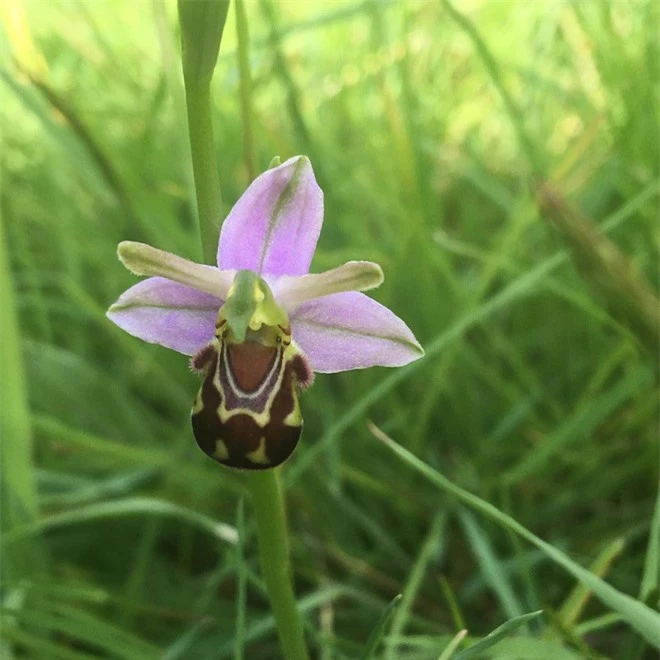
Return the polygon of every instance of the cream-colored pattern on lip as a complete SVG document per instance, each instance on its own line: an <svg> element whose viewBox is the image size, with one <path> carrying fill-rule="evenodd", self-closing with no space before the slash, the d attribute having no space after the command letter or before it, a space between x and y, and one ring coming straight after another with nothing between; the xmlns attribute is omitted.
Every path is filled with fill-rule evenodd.
<svg viewBox="0 0 660 660"><path fill-rule="evenodd" d="M251 462L256 463L262 465L268 465L272 462L270 460L266 455L265 447L266 443L266 439L263 435L260 439L258 448L257 449L247 453L245 455Z"/></svg>
<svg viewBox="0 0 660 660"><path fill-rule="evenodd" d="M216 441L215 450L213 454L213 457L218 459L222 461L223 460L227 460L229 457L229 452L227 447L224 441L220 437Z"/></svg>
<svg viewBox="0 0 660 660"><path fill-rule="evenodd" d="M202 398L202 393L201 388L197 395L193 404L192 410L192 414L196 414L200 412L204 407L203 401Z"/></svg>

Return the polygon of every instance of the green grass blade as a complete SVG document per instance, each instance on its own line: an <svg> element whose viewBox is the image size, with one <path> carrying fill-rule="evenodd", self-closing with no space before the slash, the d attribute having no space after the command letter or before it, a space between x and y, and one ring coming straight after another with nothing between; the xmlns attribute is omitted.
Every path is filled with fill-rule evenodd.
<svg viewBox="0 0 660 660"><path fill-rule="evenodd" d="M442 593L445 599L455 626L459 631L466 628L465 618L462 611L457 598L451 585L445 575L441 575L439 580Z"/></svg>
<svg viewBox="0 0 660 660"><path fill-rule="evenodd" d="M4 533L35 521L39 512L36 478L33 460L33 447L27 391L24 373L21 336L14 301L13 280L10 272L9 255L5 241L5 227L3 221L0 225L0 345L2 352L0 363L0 446L1 512L0 519ZM44 566L44 556L36 539L24 539L22 543L2 559L2 575L5 580L12 574L17 578L40 571Z"/></svg>
<svg viewBox="0 0 660 660"><path fill-rule="evenodd" d="M523 637L509 637L498 642L497 646L488 653L487 657L491 660L510 660L514 659L535 660L585 660L585 656L581 653L569 649L561 643Z"/></svg>
<svg viewBox="0 0 660 660"><path fill-rule="evenodd" d="M642 600L646 600L654 590L660 590L660 487L656 497L655 508L651 522L647 552L645 558L644 571L640 589L640 596Z"/></svg>
<svg viewBox="0 0 660 660"><path fill-rule="evenodd" d="M247 575L245 560L244 549L246 529L244 517L244 500L240 499L238 504L236 518L237 540L235 551L236 561L237 585L236 608L236 620L234 644L234 656L235 660L243 660L244 656L244 646L246 619Z"/></svg>
<svg viewBox="0 0 660 660"><path fill-rule="evenodd" d="M450 660L450 658L454 657L454 653L460 644L467 634L467 630L463 630L459 631L456 635L446 647L438 658L438 660Z"/></svg>
<svg viewBox="0 0 660 660"><path fill-rule="evenodd" d="M311 611L321 606L325 603L333 601L351 594L349 590L340 586L334 585L319 590L300 599L299 604L299 608L301 615L306 615ZM245 640L246 644L259 640L271 633L275 628L275 620L273 615L269 615L250 623L245 632ZM226 637L221 639L215 652L217 652L216 658L228 658L233 657L234 646L233 639L227 641Z"/></svg>
<svg viewBox="0 0 660 660"><path fill-rule="evenodd" d="M4 617L10 616L46 630L50 630L54 633L61 633L73 640L80 641L86 645L95 646L118 657L156 659L159 655L157 649L153 645L114 625L106 623L99 615L91 614L78 608L60 604L49 604L47 610L33 608L29 611L25 610L11 610L7 608L0 609L0 614Z"/></svg>
<svg viewBox="0 0 660 660"><path fill-rule="evenodd" d="M633 628L655 647L660 648L660 615L641 602L619 591L575 562L567 555L550 544L544 541L528 530L515 520L489 503L458 486L389 438L381 433L378 438L410 467L421 474L442 490L455 496L461 501L494 521L501 526L516 533L540 549L554 562L593 591L594 595L610 608L615 611Z"/></svg>
<svg viewBox="0 0 660 660"><path fill-rule="evenodd" d="M62 513L54 514L29 524L23 525L6 534L2 540L2 546L10 546L20 539L60 527L129 515L168 516L177 518L203 530L219 540L232 545L236 543L237 534L235 529L227 524L218 522L209 517L181 506L168 502L146 497L134 497L125 499L90 505Z"/></svg>
<svg viewBox="0 0 660 660"><path fill-rule="evenodd" d="M644 366L632 371L597 398L593 398L588 405L577 410L544 441L503 476L504 484L511 485L528 478L538 471L541 466L552 460L568 445L592 434L595 428L627 402L648 386L652 380L651 374Z"/></svg>
<svg viewBox="0 0 660 660"><path fill-rule="evenodd" d="M385 627L403 598L403 594L397 594L383 611L372 632L367 641L366 646L359 660L370 660L384 634Z"/></svg>
<svg viewBox="0 0 660 660"><path fill-rule="evenodd" d="M442 545L447 518L444 512L437 515L432 522L426 539L412 567L406 584L403 590L401 602L393 616L391 628L391 635L394 639L401 635L410 616L413 605L429 565L438 555ZM386 658L390 660L397 660L397 647L392 642L388 643Z"/></svg>
<svg viewBox="0 0 660 660"><path fill-rule="evenodd" d="M4 623L0 623L0 637L2 637L3 647L5 642L13 642L35 653L29 657L38 658L48 658L54 660L97 660L98 656L97 654L92 655L87 653L83 653L64 648L60 645L27 632L17 627ZM10 660L13 656L9 655L5 656L1 656Z"/></svg>
<svg viewBox="0 0 660 660"><path fill-rule="evenodd" d="M518 616L507 621L469 648L460 652L454 656L454 660L468 660L471 658L479 657L481 653L491 648L508 636L517 629L532 620L540 616L544 612L540 611L536 611Z"/></svg>
<svg viewBox="0 0 660 660"><path fill-rule="evenodd" d="M582 584L578 584L566 600L558 613L558 617L564 627L570 628L574 627L577 623L582 612L590 596L590 590ZM603 577L614 560L620 555L623 550L625 545L623 539L616 539L604 549L590 566L590 571L599 577Z"/></svg>
<svg viewBox="0 0 660 660"><path fill-rule="evenodd" d="M508 616L513 618L521 616L524 611L510 581L507 571L503 570L502 564L496 555L487 533L483 530L471 514L462 509L459 513L460 521L465 531L470 548L477 560L486 581L492 588Z"/></svg>

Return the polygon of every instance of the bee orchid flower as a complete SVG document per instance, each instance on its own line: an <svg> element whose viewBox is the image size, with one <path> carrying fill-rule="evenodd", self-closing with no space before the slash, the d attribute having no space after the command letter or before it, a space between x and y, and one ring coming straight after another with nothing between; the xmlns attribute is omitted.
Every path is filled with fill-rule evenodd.
<svg viewBox="0 0 660 660"><path fill-rule="evenodd" d="M149 278L128 289L107 312L108 318L131 335L191 356L191 366L203 374L203 383L192 408L192 426L197 443L205 453L226 466L243 469L268 469L285 462L297 445L303 424L297 394L311 384L314 372L329 373L376 366L402 366L424 355L422 348L404 322L384 306L360 292L379 286L384 278L380 267L372 262L352 261L320 274L308 274L323 221L323 197L308 159L299 155L267 171L254 180L235 205L222 225L217 254L217 267L202 265L141 243L120 242L118 257L129 271Z"/></svg>

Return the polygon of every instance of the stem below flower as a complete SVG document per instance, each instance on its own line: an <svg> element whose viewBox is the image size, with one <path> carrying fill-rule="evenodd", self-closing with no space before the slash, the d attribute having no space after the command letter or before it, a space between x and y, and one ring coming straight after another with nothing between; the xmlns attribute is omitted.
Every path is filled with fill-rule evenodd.
<svg viewBox="0 0 660 660"><path fill-rule="evenodd" d="M292 586L285 509L279 475L279 467L269 470L248 473L247 482L251 492L253 508L256 518L261 567L269 595L285 660L308 660L308 654L301 622Z"/></svg>

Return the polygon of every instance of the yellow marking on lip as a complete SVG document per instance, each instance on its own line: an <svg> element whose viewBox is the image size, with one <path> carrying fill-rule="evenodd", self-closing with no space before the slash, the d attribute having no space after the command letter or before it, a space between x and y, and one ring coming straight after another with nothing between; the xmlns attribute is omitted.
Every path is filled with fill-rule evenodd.
<svg viewBox="0 0 660 660"><path fill-rule="evenodd" d="M295 409L285 417L283 421L283 425L294 427L298 427L302 426L302 418L299 409Z"/></svg>
<svg viewBox="0 0 660 660"><path fill-rule="evenodd" d="M216 441L215 450L212 457L222 460L227 460L229 457L229 452L227 447L224 441L220 437Z"/></svg>
<svg viewBox="0 0 660 660"><path fill-rule="evenodd" d="M201 388L194 401L192 409L192 414L196 414L200 412L204 407L203 400L202 402L202 397Z"/></svg>
<svg viewBox="0 0 660 660"><path fill-rule="evenodd" d="M260 439L258 448L257 449L247 453L245 455L251 462L256 463L262 465L268 465L272 462L270 460L266 455L265 448L266 440L263 435Z"/></svg>
<svg viewBox="0 0 660 660"><path fill-rule="evenodd" d="M283 418L283 425L291 427L302 427L303 423L302 415L300 407L299 397L294 385L292 393L293 403L293 409Z"/></svg>

